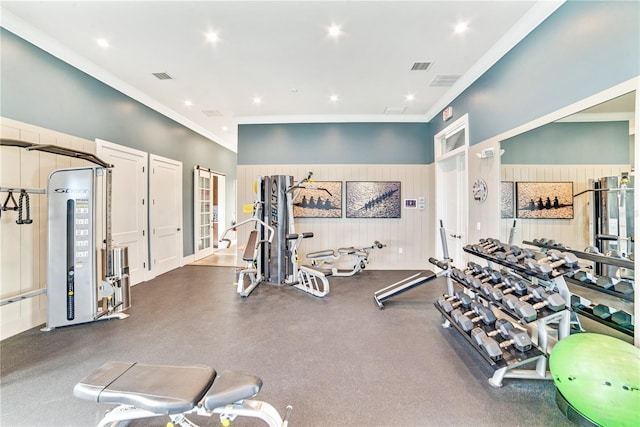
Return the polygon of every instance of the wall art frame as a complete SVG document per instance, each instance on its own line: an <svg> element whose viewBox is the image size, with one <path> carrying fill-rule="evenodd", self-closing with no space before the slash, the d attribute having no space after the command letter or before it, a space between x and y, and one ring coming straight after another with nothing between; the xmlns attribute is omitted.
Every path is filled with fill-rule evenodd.
<svg viewBox="0 0 640 427"><path fill-rule="evenodd" d="M293 194L297 197L293 200L293 213L295 218L342 218L342 191L343 183L340 181L314 181L310 184L304 184L298 193L296 190Z"/></svg>
<svg viewBox="0 0 640 427"><path fill-rule="evenodd" d="M346 218L400 218L402 205L401 192L401 181L346 181Z"/></svg>
<svg viewBox="0 0 640 427"><path fill-rule="evenodd" d="M516 212L517 218L538 219L574 219L573 200L573 182L532 182L524 181L522 182L516 182L516 204L517 208Z"/></svg>

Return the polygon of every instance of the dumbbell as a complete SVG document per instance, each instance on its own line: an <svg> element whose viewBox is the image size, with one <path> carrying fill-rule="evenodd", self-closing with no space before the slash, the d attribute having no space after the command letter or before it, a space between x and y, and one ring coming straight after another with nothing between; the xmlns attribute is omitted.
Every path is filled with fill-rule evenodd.
<svg viewBox="0 0 640 427"><path fill-rule="evenodd" d="M546 307L554 311L558 311L563 310L566 306L566 302L562 296L558 293L552 293L542 292L538 297L543 301L533 304L533 309L537 310L541 308Z"/></svg>
<svg viewBox="0 0 640 427"><path fill-rule="evenodd" d="M622 280L613 286L615 291L623 294L628 295L632 294L634 291L634 287L632 282L627 280Z"/></svg>
<svg viewBox="0 0 640 427"><path fill-rule="evenodd" d="M485 283L490 282L494 284L500 283L502 280L502 276L499 271L490 269L491 268L486 268L481 275L476 276L472 276L468 278L467 283L471 285L475 288L479 288L481 284Z"/></svg>
<svg viewBox="0 0 640 427"><path fill-rule="evenodd" d="M500 319L496 321L496 326L500 322L499 327L494 331L487 333L480 328L473 328L471 335L479 346L494 360L500 360L502 357L502 349L512 346L517 350L523 352L530 350L532 347L532 342L527 332L517 328L510 322L504 319ZM491 337L499 333L506 340L499 343Z"/></svg>
<svg viewBox="0 0 640 427"><path fill-rule="evenodd" d="M564 298L558 293L547 293L545 288L539 286L528 288L529 293L526 295L519 298L520 301L529 302L532 298L539 302L532 304L533 310L539 310L540 308L547 307L554 311L559 311L564 309L566 305Z"/></svg>
<svg viewBox="0 0 640 427"><path fill-rule="evenodd" d="M613 287L618 283L618 279L607 276L599 276L596 280L596 285L605 289L609 289Z"/></svg>
<svg viewBox="0 0 640 427"><path fill-rule="evenodd" d="M500 346L493 337L499 334L505 339L509 339L510 337L509 331L514 328L514 324L503 318L501 318L496 320L493 331L486 332L478 326L471 331L471 336L478 345L494 360L500 360L502 357L502 350Z"/></svg>
<svg viewBox="0 0 640 427"><path fill-rule="evenodd" d="M611 316L611 321L624 328L633 328L633 316L625 311L620 310L615 312Z"/></svg>
<svg viewBox="0 0 640 427"><path fill-rule="evenodd" d="M583 283L586 283L593 284L595 281L593 274L590 272L582 270L577 270L573 275L573 279L577 280Z"/></svg>
<svg viewBox="0 0 640 427"><path fill-rule="evenodd" d="M578 263L578 259L573 253L565 252L560 252L555 250L551 250L548 252L549 256L539 261L531 260L525 260L525 266L528 270L544 274L549 274L557 267L564 265L568 267L575 267ZM547 260L554 260L554 262L549 263Z"/></svg>
<svg viewBox="0 0 640 427"><path fill-rule="evenodd" d="M481 274L483 270L482 266L474 262L469 262L467 263L467 267L464 272L466 274Z"/></svg>
<svg viewBox="0 0 640 427"><path fill-rule="evenodd" d="M469 307L471 305L472 301L469 295L460 290L455 293L455 296L451 297L439 297L437 300L437 304L447 313L449 313L461 305L465 307Z"/></svg>
<svg viewBox="0 0 640 427"><path fill-rule="evenodd" d="M507 307L513 311L519 316L526 322L531 322L537 320L537 312L532 305L525 301L521 301L517 296L509 294L503 296L502 301Z"/></svg>
<svg viewBox="0 0 640 427"><path fill-rule="evenodd" d="M529 249L522 249L520 254L516 255L512 254L511 255L507 255L506 260L508 262L514 264L518 264L521 260L526 259L533 258L535 257L535 253L533 250Z"/></svg>
<svg viewBox="0 0 640 427"><path fill-rule="evenodd" d="M505 294L516 293L519 295L523 295L527 291L527 287L525 283L522 279L516 278L512 276L508 276L504 278L503 283L498 285L494 286L489 296L496 301L501 301ZM505 285L508 287L503 290L502 289Z"/></svg>
<svg viewBox="0 0 640 427"><path fill-rule="evenodd" d="M511 246L510 245L509 250L503 252L499 252L495 254L496 258L497 258L501 260L506 260L509 255L518 256L521 252L522 254L522 249L516 246Z"/></svg>
<svg viewBox="0 0 640 427"><path fill-rule="evenodd" d="M480 303L474 305L472 304L473 309L465 313L458 309L451 312L451 315L454 319L461 327L466 332L468 332L474 328L474 324L480 321L487 325L493 324L496 320L495 315L491 309L484 306ZM467 317L476 313L477 316L472 318Z"/></svg>

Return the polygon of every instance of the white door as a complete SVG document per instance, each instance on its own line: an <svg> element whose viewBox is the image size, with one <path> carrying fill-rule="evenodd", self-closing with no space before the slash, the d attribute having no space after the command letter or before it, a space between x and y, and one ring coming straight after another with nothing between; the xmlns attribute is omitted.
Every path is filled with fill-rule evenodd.
<svg viewBox="0 0 640 427"><path fill-rule="evenodd" d="M129 273L131 286L147 280L148 262L147 229L147 172L148 154L144 152L105 141L97 139L97 156L106 162L114 165L112 172L112 204L111 215L112 241L114 246L128 246Z"/></svg>
<svg viewBox="0 0 640 427"><path fill-rule="evenodd" d="M194 169L194 255L195 261L213 253L214 248L218 248L218 242L224 231L225 191L225 175L197 166Z"/></svg>
<svg viewBox="0 0 640 427"><path fill-rule="evenodd" d="M436 168L436 201L437 225L439 229L441 220L446 230L446 239L449 255L453 260L454 265L461 267L466 266L467 257L463 249L467 239L468 205L468 171L467 164L468 142L468 117L465 115L435 136ZM438 253L442 254L441 241L440 246Z"/></svg>
<svg viewBox="0 0 640 427"><path fill-rule="evenodd" d="M194 258L197 260L212 254L214 245L213 215L214 193L212 174L209 170L204 170L196 166L194 169Z"/></svg>
<svg viewBox="0 0 640 427"><path fill-rule="evenodd" d="M151 154L150 159L150 222L151 236L150 240L151 270L153 277L182 266L182 162L158 156Z"/></svg>

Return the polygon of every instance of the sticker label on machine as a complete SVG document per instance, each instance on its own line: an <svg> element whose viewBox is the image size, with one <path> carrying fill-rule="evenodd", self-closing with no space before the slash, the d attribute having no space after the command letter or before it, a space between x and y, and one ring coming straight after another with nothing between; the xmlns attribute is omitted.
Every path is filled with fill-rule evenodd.
<svg viewBox="0 0 640 427"><path fill-rule="evenodd" d="M74 241L75 251L76 267L82 267L82 260L88 259L91 251L89 247L90 243L89 231L90 225L89 199L76 199L75 208L75 226Z"/></svg>

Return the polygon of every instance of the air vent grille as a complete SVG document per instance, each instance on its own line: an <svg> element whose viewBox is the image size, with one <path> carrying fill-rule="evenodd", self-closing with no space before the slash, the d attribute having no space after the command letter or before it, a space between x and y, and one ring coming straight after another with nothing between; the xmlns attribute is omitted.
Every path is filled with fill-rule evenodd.
<svg viewBox="0 0 640 427"><path fill-rule="evenodd" d="M387 114L402 114L406 110L406 106L392 106L390 107L385 107L384 113Z"/></svg>
<svg viewBox="0 0 640 427"><path fill-rule="evenodd" d="M210 117L216 117L223 116L223 114L218 110L202 110L202 112L205 116Z"/></svg>
<svg viewBox="0 0 640 427"><path fill-rule="evenodd" d="M154 76L160 80L168 80L173 79L171 76L164 72L161 72L157 73L152 73Z"/></svg>
<svg viewBox="0 0 640 427"><path fill-rule="evenodd" d="M439 87L446 87L451 86L462 76L458 74L440 75L436 75L430 84L430 86Z"/></svg>
<svg viewBox="0 0 640 427"><path fill-rule="evenodd" d="M412 71L425 71L429 69L432 64L431 62L415 62L412 67L411 70Z"/></svg>

